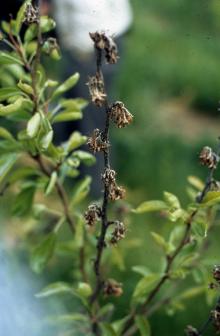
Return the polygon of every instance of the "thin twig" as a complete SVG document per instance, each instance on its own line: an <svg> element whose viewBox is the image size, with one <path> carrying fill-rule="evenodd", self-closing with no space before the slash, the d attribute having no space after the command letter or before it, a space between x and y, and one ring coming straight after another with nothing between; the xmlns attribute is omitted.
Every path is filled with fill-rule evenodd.
<svg viewBox="0 0 220 336"><path fill-rule="evenodd" d="M70 213L68 205L68 198L65 190L59 180L58 180L55 185L57 192L63 206L64 214L70 229L73 234L75 232L74 227L74 222ZM50 170L44 162L42 156L40 155L35 155L37 156L32 156L32 157L38 164L41 170L45 175L49 177L51 176L51 172Z"/></svg>

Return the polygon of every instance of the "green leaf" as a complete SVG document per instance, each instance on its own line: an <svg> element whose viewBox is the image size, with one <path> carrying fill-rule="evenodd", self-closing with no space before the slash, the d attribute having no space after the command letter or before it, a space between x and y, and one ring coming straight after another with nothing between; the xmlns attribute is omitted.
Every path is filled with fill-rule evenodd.
<svg viewBox="0 0 220 336"><path fill-rule="evenodd" d="M75 216L77 217L75 233L74 240L74 247L80 249L84 244L84 233L85 223L84 216L80 215Z"/></svg>
<svg viewBox="0 0 220 336"><path fill-rule="evenodd" d="M56 27L56 24L54 20L45 16L41 16L40 19L40 25L41 31L42 33L46 33L52 30ZM37 26L34 22L34 24L30 25L28 29L26 30L24 38L25 42L27 43L31 41L36 37L37 37Z"/></svg>
<svg viewBox="0 0 220 336"><path fill-rule="evenodd" d="M145 266L139 265L141 266L135 265L137 266L133 266L132 269L133 271L140 274L144 276L148 276L148 275L152 274L152 271Z"/></svg>
<svg viewBox="0 0 220 336"><path fill-rule="evenodd" d="M179 267L179 268L172 270L169 274L170 279L176 280L179 279L183 279L185 278L187 273L186 269Z"/></svg>
<svg viewBox="0 0 220 336"><path fill-rule="evenodd" d="M51 324L54 325L60 325L64 324L65 325L69 323L80 322L88 322L88 318L87 315L78 313L73 313L71 314L67 314L56 316L51 316L47 317L46 321Z"/></svg>
<svg viewBox="0 0 220 336"><path fill-rule="evenodd" d="M32 86L28 85L30 84L24 83L20 80L17 85L19 89L20 89L25 93L29 95L34 95L34 92Z"/></svg>
<svg viewBox="0 0 220 336"><path fill-rule="evenodd" d="M11 139L11 141L15 141L15 140L11 133L6 129L2 127L0 127L0 138L6 139L10 141Z"/></svg>
<svg viewBox="0 0 220 336"><path fill-rule="evenodd" d="M97 312L97 318L101 318L103 320L108 316L112 315L112 314L114 310L114 305L112 303L108 303L105 305L100 307L100 308Z"/></svg>
<svg viewBox="0 0 220 336"><path fill-rule="evenodd" d="M7 87L5 88L1 88L0 91L0 101L2 101L6 100L11 97L17 96L22 94L20 90L14 87Z"/></svg>
<svg viewBox="0 0 220 336"><path fill-rule="evenodd" d="M199 295L200 295L206 291L207 287L203 285L203 286L196 287L190 288L184 291L184 292L177 296L177 299L180 300L188 300L198 296Z"/></svg>
<svg viewBox="0 0 220 336"><path fill-rule="evenodd" d="M72 197L71 202L71 206L75 205L81 202L88 194L90 190L91 178L92 177L88 176L79 182L75 189L75 191Z"/></svg>
<svg viewBox="0 0 220 336"><path fill-rule="evenodd" d="M173 194L168 192L164 192L164 196L165 202L170 206L168 207L172 207L174 209L179 209L181 206L179 201L177 197Z"/></svg>
<svg viewBox="0 0 220 336"><path fill-rule="evenodd" d="M24 185L22 189L16 197L13 203L13 207L12 208L13 214L14 214L21 217L27 215L30 211L32 207L35 190L35 185L33 184L26 184L28 185Z"/></svg>
<svg viewBox="0 0 220 336"><path fill-rule="evenodd" d="M88 103L85 99L81 98L76 98L74 99L63 99L59 102L61 106L62 107L67 110L69 111L73 110L75 111L79 111L86 107L88 104Z"/></svg>
<svg viewBox="0 0 220 336"><path fill-rule="evenodd" d="M10 140L5 139L0 141L0 155L2 156L7 155L12 153L16 154L15 153L19 154L23 150L22 145L18 142Z"/></svg>
<svg viewBox="0 0 220 336"><path fill-rule="evenodd" d="M54 29L55 29L56 25L56 22L51 18L47 16L41 16L40 19L40 26L42 33L46 33Z"/></svg>
<svg viewBox="0 0 220 336"><path fill-rule="evenodd" d="M104 323L100 323L101 330L102 332L102 336L117 336L117 334L114 329L112 325L111 327L111 324L107 323L102 322Z"/></svg>
<svg viewBox="0 0 220 336"><path fill-rule="evenodd" d="M134 303L134 304L142 302L145 298L147 294L151 291L158 282L161 277L161 275L159 274L149 274L149 275L142 278L137 284L134 291L132 298L132 303Z"/></svg>
<svg viewBox="0 0 220 336"><path fill-rule="evenodd" d="M177 245L179 243L183 236L185 231L185 226L175 226L173 230L171 231L169 239L169 244L173 245Z"/></svg>
<svg viewBox="0 0 220 336"><path fill-rule="evenodd" d="M30 138L32 138L36 137L36 135L37 135L41 125L41 117L40 113L35 113L32 117L28 122L27 125L27 130L26 128L27 134Z"/></svg>
<svg viewBox="0 0 220 336"><path fill-rule="evenodd" d="M136 315L135 318L135 322L137 326L141 336L150 336L151 334L150 324L149 323L147 319L146 321L146 318L140 315Z"/></svg>
<svg viewBox="0 0 220 336"><path fill-rule="evenodd" d="M129 320L130 316L127 316L119 320L113 322L112 324L113 328L117 334L117 335L121 335L125 326L127 321Z"/></svg>
<svg viewBox="0 0 220 336"><path fill-rule="evenodd" d="M48 185L46 189L45 194L48 195L51 193L55 186L58 178L57 172L55 170L51 175Z"/></svg>
<svg viewBox="0 0 220 336"><path fill-rule="evenodd" d="M18 155L14 153L10 153L8 154L2 155L0 159L0 184L3 181L6 176L10 171L16 162L18 158Z"/></svg>
<svg viewBox="0 0 220 336"><path fill-rule="evenodd" d="M172 248L173 248L170 244L166 242L164 238L160 235L154 232L151 232L151 234L153 238L157 245L163 249L165 253L169 253Z"/></svg>
<svg viewBox="0 0 220 336"><path fill-rule="evenodd" d="M58 115L54 117L53 122L54 123L56 123L68 121L73 121L82 119L83 116L81 112L76 112L72 111L74 112L69 111L67 112L65 111L58 114Z"/></svg>
<svg viewBox="0 0 220 336"><path fill-rule="evenodd" d="M76 150L78 151L75 151L73 155L75 159L76 158L79 159L82 163L88 166L91 166L96 163L96 159L95 156L87 152L80 150Z"/></svg>
<svg viewBox="0 0 220 336"><path fill-rule="evenodd" d="M184 220L186 215L185 211L179 208L180 209L173 210L175 211L170 210L168 213L168 219L172 222L176 222L180 219Z"/></svg>
<svg viewBox="0 0 220 336"><path fill-rule="evenodd" d="M38 298L43 298L48 297L54 295L60 294L71 293L73 294L73 288L68 284L64 282L57 282L49 285L42 290L38 293L35 296Z"/></svg>
<svg viewBox="0 0 220 336"><path fill-rule="evenodd" d="M55 90L52 96L52 99L54 99L61 95L72 88L78 81L80 76L79 73L76 73L70 77L62 84Z"/></svg>
<svg viewBox="0 0 220 336"><path fill-rule="evenodd" d="M56 233L52 232L43 239L38 246L35 247L31 255L30 263L31 265L32 270L37 273L41 273L53 255L56 243L57 238Z"/></svg>
<svg viewBox="0 0 220 336"><path fill-rule="evenodd" d="M2 21L1 24L1 26L4 32L6 32L8 34L10 31L10 26L8 22L4 21Z"/></svg>
<svg viewBox="0 0 220 336"><path fill-rule="evenodd" d="M87 139L87 137L82 135L80 132L76 131L74 132L73 132L69 139L64 145L66 151L68 152L72 151L77 148L86 143Z"/></svg>
<svg viewBox="0 0 220 336"><path fill-rule="evenodd" d="M138 208L131 210L135 213L140 214L150 212L160 211L165 210L168 208L166 203L162 201L156 200L152 200L154 201L148 201L144 202L137 207Z"/></svg>
<svg viewBox="0 0 220 336"><path fill-rule="evenodd" d="M23 65L23 63L17 58L9 54L4 52L0 52L0 65L7 65L16 64Z"/></svg>
<svg viewBox="0 0 220 336"><path fill-rule="evenodd" d="M203 181L198 178L199 177L193 176L189 176L188 179L187 179L190 184L195 188L200 191L202 191L204 187L204 185Z"/></svg>
<svg viewBox="0 0 220 336"><path fill-rule="evenodd" d="M53 137L53 130L49 131L45 136L43 136L40 142L40 144L43 150L47 150L51 143L52 143Z"/></svg>
<svg viewBox="0 0 220 336"><path fill-rule="evenodd" d="M15 31L17 35L19 35L22 25L24 17L25 10L26 8L27 0L26 0L20 8L17 14L17 16L15 22Z"/></svg>
<svg viewBox="0 0 220 336"><path fill-rule="evenodd" d="M192 226L192 230L196 237L197 235L198 239L199 237L204 238L206 238L207 237L208 225L207 221L201 219L201 220L198 219L197 221L193 222Z"/></svg>
<svg viewBox="0 0 220 336"><path fill-rule="evenodd" d="M205 196L202 201L201 206L202 207L207 207L215 205L219 203L220 203L220 191L209 191Z"/></svg>
<svg viewBox="0 0 220 336"><path fill-rule="evenodd" d="M0 116L4 116L3 117L7 116L16 112L22 107L24 100L24 98L20 97L13 103L5 106L1 104L0 105Z"/></svg>

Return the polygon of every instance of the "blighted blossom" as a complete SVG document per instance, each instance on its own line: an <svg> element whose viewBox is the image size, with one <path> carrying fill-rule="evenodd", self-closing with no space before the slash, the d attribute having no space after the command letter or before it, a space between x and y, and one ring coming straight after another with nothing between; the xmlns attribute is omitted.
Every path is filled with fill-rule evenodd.
<svg viewBox="0 0 220 336"><path fill-rule="evenodd" d="M88 208L84 215L84 217L86 221L87 225L91 227L95 225L97 221L99 221L101 218L102 211L100 207L96 204L90 204Z"/></svg>
<svg viewBox="0 0 220 336"><path fill-rule="evenodd" d="M213 277L216 281L217 282L220 284L220 266L219 265L215 265L213 271Z"/></svg>
<svg viewBox="0 0 220 336"><path fill-rule="evenodd" d="M118 297L122 295L123 293L122 284L112 279L109 279L105 282L103 290L104 294L104 295L109 296L113 296Z"/></svg>
<svg viewBox="0 0 220 336"><path fill-rule="evenodd" d="M113 104L112 105L110 108L109 114L112 121L116 124L118 128L122 128L128 125L132 122L133 118L133 115L127 110L122 102L118 101Z"/></svg>
<svg viewBox="0 0 220 336"><path fill-rule="evenodd" d="M114 183L112 183L109 187L109 196L110 200L114 201L122 199L125 197L126 190L122 186L118 186L116 182Z"/></svg>
<svg viewBox="0 0 220 336"><path fill-rule="evenodd" d="M111 64L115 64L117 61L119 57L118 56L118 49L116 44L112 37L107 36L104 32L97 32L93 33L90 33L90 36L93 41L96 48L105 51L105 56L107 63Z"/></svg>
<svg viewBox="0 0 220 336"><path fill-rule="evenodd" d="M106 186L108 186L112 184L113 183L115 183L116 172L112 169L108 168L106 169L105 170L103 176L102 174L102 179L104 182Z"/></svg>
<svg viewBox="0 0 220 336"><path fill-rule="evenodd" d="M220 305L218 304L215 309L216 310L211 311L211 317L213 325L216 330L217 334L218 333L220 332Z"/></svg>
<svg viewBox="0 0 220 336"><path fill-rule="evenodd" d="M210 169L216 169L217 165L218 161L219 163L219 159L218 155L210 148L211 147L205 146L202 150L199 157L200 159L201 164L208 167Z"/></svg>
<svg viewBox="0 0 220 336"><path fill-rule="evenodd" d="M90 77L89 76L89 80L87 84L89 88L89 92L93 103L98 107L102 107L105 103L106 99L106 95L104 87L104 83L101 77L97 75L96 76Z"/></svg>
<svg viewBox="0 0 220 336"><path fill-rule="evenodd" d="M189 327L188 325L185 331L186 335L189 336L199 336L199 333L197 329L189 325Z"/></svg>
<svg viewBox="0 0 220 336"><path fill-rule="evenodd" d="M28 25L32 24L33 23L39 23L39 16L40 18L39 8L35 8L31 3L27 3L26 6L24 16L23 22Z"/></svg>
<svg viewBox="0 0 220 336"><path fill-rule="evenodd" d="M102 151L105 151L109 146L109 144L105 141L103 139L102 133L99 129L95 129L92 134L90 138L89 136L87 143L89 147L94 153Z"/></svg>
<svg viewBox="0 0 220 336"><path fill-rule="evenodd" d="M102 176L102 179L104 183L108 188L108 193L109 199L113 201L121 199L123 199L125 195L125 189L122 187L117 185L116 180L116 172L113 170L109 168L108 169L107 168Z"/></svg>
<svg viewBox="0 0 220 336"><path fill-rule="evenodd" d="M114 245L116 244L121 240L125 238L126 229L123 223L124 222L116 221L115 222L115 228L113 232L112 233L110 242L112 242L110 243Z"/></svg>

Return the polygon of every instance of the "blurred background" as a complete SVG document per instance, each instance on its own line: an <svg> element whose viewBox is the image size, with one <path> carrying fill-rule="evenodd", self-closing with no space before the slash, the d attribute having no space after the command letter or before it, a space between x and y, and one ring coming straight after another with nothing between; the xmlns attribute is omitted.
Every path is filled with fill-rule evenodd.
<svg viewBox="0 0 220 336"><path fill-rule="evenodd" d="M132 0L127 14L129 18L123 31L118 36L120 59L115 70L106 70L107 84L110 95L114 99L123 101L135 118L131 126L122 130L112 128L114 168L118 171L119 180L128 190L127 202L134 207L144 200L161 199L164 190L174 193L180 198L182 204L186 205L189 200L186 192L187 176L195 175L204 180L207 170L198 164L198 154L204 145L215 146L220 132L219 104L220 92L220 77L219 73L220 57L220 0ZM139 276L131 271L133 264L145 265L156 272L160 266L161 255L149 237L149 232L153 230L166 236L173 226L165 222L159 216L132 216L129 220L128 238L119 246L119 252L112 251L113 276L125 284L125 293L117 307L115 318L120 318L126 310L129 298ZM80 87L70 94L89 98L85 84L88 75L94 72L93 59L85 44L85 50L78 50L74 43L69 45L61 35L64 29L56 11L62 1L49 2L44 4L44 11L56 17L58 22L56 34L61 44L63 55L61 63L48 65L48 71L55 77L63 78L75 71L79 71L82 75ZM70 278L68 261L54 269L55 260L49 267L48 273L44 274L44 279L40 276L36 278L29 269L27 258L22 248L22 240L16 219L6 219L1 229L4 235L7 254L13 254L13 265L21 263L32 280L26 287L28 295L36 293L42 286L50 281L66 280ZM164 307L150 319L153 331L152 335L158 336L183 335L185 326L191 324L198 326L206 317L209 310L205 296L201 296L186 303L186 311L177 311L173 317ZM210 238L210 248L206 251L207 269L211 268L211 263L218 263L220 256L218 237L220 228L216 227ZM98 123L102 124L102 119L96 113L90 104L85 113L83 124L76 126L87 134ZM40 303L41 313L50 309L54 310L54 305L45 301ZM8 2L9 9L5 4L5 19L8 13L16 12L16 4ZM194 280L190 277L179 286L186 288L194 285ZM68 127L63 124L63 129L59 131L61 140L69 133ZM65 308L58 305L57 311L72 307L72 303L67 302ZM1 211L7 217L7 211L2 200ZM39 330L31 329L31 335L40 335ZM94 8L93 19L97 15ZM206 335L214 335L211 330ZM119 9L118 18L122 15Z"/></svg>

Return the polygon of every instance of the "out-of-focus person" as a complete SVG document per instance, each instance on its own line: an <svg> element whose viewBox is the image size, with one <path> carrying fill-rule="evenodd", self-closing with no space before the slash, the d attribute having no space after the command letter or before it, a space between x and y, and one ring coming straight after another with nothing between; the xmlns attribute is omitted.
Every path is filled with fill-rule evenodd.
<svg viewBox="0 0 220 336"><path fill-rule="evenodd" d="M54 0L55 17L58 24L57 29L64 47L76 56L77 53L81 57L86 58L86 56L91 55L92 49L92 44L89 36L89 32L102 31L109 35L113 35L116 39L123 35L129 28L132 22L132 11L128 0L71 0Z"/></svg>

